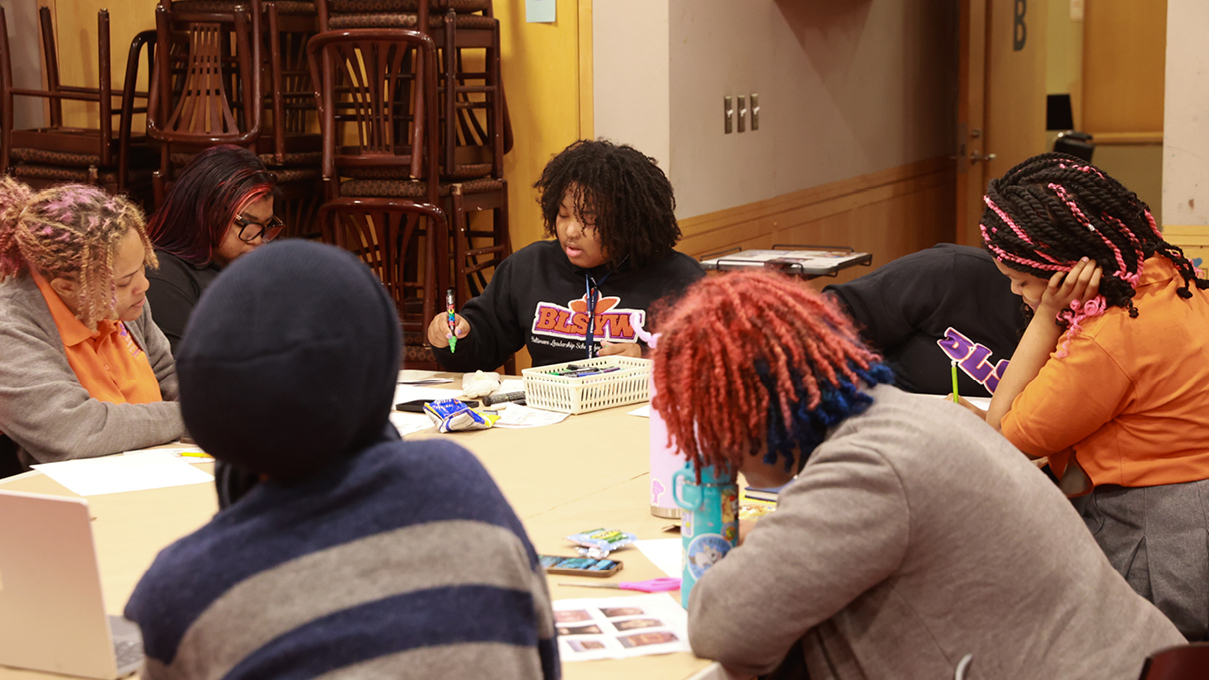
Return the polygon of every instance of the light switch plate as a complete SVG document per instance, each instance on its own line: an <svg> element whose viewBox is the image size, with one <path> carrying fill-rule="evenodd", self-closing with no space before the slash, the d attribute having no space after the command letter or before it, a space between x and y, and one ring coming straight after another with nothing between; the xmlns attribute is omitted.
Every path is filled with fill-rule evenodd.
<svg viewBox="0 0 1209 680"><path fill-rule="evenodd" d="M740 95L738 98L738 109L737 132L742 133L746 131L747 104L747 100L746 96Z"/></svg>
<svg viewBox="0 0 1209 680"><path fill-rule="evenodd" d="M724 129L724 134L730 134L733 130L734 109L732 96L724 96L724 112L725 116Z"/></svg>
<svg viewBox="0 0 1209 680"><path fill-rule="evenodd" d="M758 94L753 92L750 96L751 120L750 128L753 132L759 129L759 115L760 111Z"/></svg>

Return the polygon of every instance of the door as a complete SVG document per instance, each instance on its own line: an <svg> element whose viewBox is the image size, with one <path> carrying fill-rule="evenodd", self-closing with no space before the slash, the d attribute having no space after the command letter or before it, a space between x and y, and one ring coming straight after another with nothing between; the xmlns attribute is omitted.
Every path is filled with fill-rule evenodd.
<svg viewBox="0 0 1209 680"><path fill-rule="evenodd" d="M961 0L959 51L959 83L956 168L956 242L976 246L982 244L978 226L983 210L982 198L987 182L1029 157L1045 151L1046 72L1045 67L1045 0Z"/></svg>

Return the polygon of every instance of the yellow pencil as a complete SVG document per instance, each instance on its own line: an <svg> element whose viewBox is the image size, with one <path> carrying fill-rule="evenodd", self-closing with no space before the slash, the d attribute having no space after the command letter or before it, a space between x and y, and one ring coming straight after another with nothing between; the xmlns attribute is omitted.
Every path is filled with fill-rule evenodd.
<svg viewBox="0 0 1209 680"><path fill-rule="evenodd" d="M184 457L188 457L210 459L214 457L210 455L202 452L181 452L177 455Z"/></svg>

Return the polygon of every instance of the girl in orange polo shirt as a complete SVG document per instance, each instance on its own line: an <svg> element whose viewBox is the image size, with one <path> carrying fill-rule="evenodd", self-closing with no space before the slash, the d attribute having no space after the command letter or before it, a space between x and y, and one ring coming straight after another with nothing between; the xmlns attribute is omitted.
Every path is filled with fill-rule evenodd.
<svg viewBox="0 0 1209 680"><path fill-rule="evenodd" d="M153 322L146 300L147 281L143 267L155 264L140 210L126 199L110 196L96 186L62 185L36 193L8 176L0 179L0 317L0 429L15 445L22 465L103 455L168 442L182 435L182 423L176 399L176 370L165 338Z"/></svg>
<svg viewBox="0 0 1209 680"><path fill-rule="evenodd" d="M1060 154L1046 154L1028 160L989 184L981 226L984 242L1017 293L1034 313L987 412L987 420L1029 457L1048 457L1062 489L1071 497L1112 564L1140 594L1152 600L1190 640L1203 640L1209 630L1209 520L1209 349L1209 285L1178 248L1165 241L1146 205L1118 182L1082 160Z"/></svg>

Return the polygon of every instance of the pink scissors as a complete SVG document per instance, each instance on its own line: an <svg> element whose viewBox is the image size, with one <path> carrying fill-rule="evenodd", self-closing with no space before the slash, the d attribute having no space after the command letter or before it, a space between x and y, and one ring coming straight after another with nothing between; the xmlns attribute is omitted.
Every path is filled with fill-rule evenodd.
<svg viewBox="0 0 1209 680"><path fill-rule="evenodd" d="M682 584L682 578L664 577L642 581L598 584L580 583L562 583L558 585L578 587L607 588L640 591L649 593L664 592L679 590Z"/></svg>

